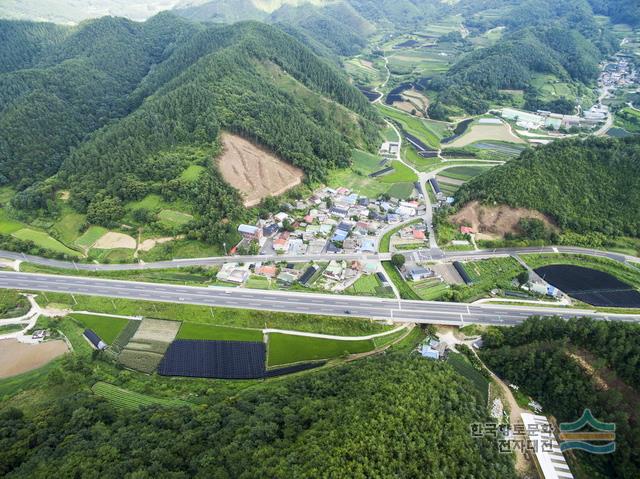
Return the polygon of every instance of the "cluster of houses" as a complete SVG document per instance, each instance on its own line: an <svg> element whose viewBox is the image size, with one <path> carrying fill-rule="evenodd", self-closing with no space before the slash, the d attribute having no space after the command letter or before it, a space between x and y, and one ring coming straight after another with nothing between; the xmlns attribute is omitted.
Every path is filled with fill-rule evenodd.
<svg viewBox="0 0 640 479"><path fill-rule="evenodd" d="M558 130L563 127L567 129L572 127L587 128L593 128L599 123L605 121L607 116L607 107L603 105L595 105L582 116L574 115L565 115L539 109L536 113L509 108L503 108L500 115L505 119L515 121L517 126L526 130L532 130L551 129Z"/></svg>
<svg viewBox="0 0 640 479"><path fill-rule="evenodd" d="M615 60L604 65L598 81L598 85L603 88L608 88L608 89L628 86L632 86L638 82L639 74L635 70L627 57L623 55L617 55Z"/></svg>
<svg viewBox="0 0 640 479"><path fill-rule="evenodd" d="M356 194L345 188L334 189L326 187L315 192L309 199L283 205L285 210L258 221L256 225L241 224L238 228L245 244L255 242L259 244L261 254L314 255L328 253L340 253L375 252L377 248L376 237L380 236L386 226L396 224L421 214L420 208L425 208L416 201L405 201L393 198L373 200Z"/></svg>
<svg viewBox="0 0 640 479"><path fill-rule="evenodd" d="M253 263L224 263L216 275L217 280L226 283L244 285L253 275L262 277L275 282L280 286L287 287L296 284L306 287L336 291L341 291L349 287L363 274L377 274L378 265L377 261L342 261L332 260L328 262L316 263L283 263L279 264L257 262ZM385 287L387 279L382 275L381 284Z"/></svg>

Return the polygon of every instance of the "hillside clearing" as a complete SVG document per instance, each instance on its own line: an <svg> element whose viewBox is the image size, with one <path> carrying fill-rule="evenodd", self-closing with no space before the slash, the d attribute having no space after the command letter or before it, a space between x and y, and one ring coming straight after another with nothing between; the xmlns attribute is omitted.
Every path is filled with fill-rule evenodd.
<svg viewBox="0 0 640 479"><path fill-rule="evenodd" d="M114 232L107 232L101 237L93 244L93 248L98 249L117 249L115 248L136 249L136 240L132 237L128 235L120 233Z"/></svg>
<svg viewBox="0 0 640 479"><path fill-rule="evenodd" d="M521 218L536 218L542 220L549 229L556 229L556 227L549 217L537 211L523 208L513 208L505 205L495 206L489 206L481 205L478 201L474 201L464 206L458 213L451 217L451 221L458 225L464 225L471 226L475 232L479 233L485 237L477 237L480 239L501 237L508 233L518 233L518 223Z"/></svg>
<svg viewBox="0 0 640 479"><path fill-rule="evenodd" d="M222 133L221 138L224 151L217 161L217 165L224 179L232 186L240 191L245 197L244 205L248 207L256 205L265 197L278 195L301 183L303 176L302 170L281 160L273 154L262 148L239 136L228 133Z"/></svg>
<svg viewBox="0 0 640 479"><path fill-rule="evenodd" d="M525 141L511 133L508 126L504 124L498 125L486 125L476 124L470 127L468 132L451 142L443 145L443 148L460 147L467 146L479 141L486 140L491 140L508 142L513 143L525 143Z"/></svg>

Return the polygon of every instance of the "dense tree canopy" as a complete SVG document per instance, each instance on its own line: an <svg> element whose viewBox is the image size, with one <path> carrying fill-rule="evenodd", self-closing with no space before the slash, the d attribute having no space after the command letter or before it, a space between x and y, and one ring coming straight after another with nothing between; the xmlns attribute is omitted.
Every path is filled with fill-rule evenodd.
<svg viewBox="0 0 640 479"><path fill-rule="evenodd" d="M0 414L0 474L6 477L28 477L98 475L106 478L127 476L244 478L267 477L443 477L506 478L515 477L511 456L499 453L496 442L489 438L475 439L469 433L469 423L486 421L486 409L470 382L458 375L446 363L426 361L418 356L394 353L295 378L282 380L247 390L228 400L198 408L147 409L136 412L114 410L108 403L83 393L53 401L49 408L35 411L6 410ZM63 377L78 377L68 372Z"/></svg>
<svg viewBox="0 0 640 479"><path fill-rule="evenodd" d="M593 478L616 477L637 477L640 473L640 425L637 406L638 378L635 366L640 359L640 325L584 319L567 321L559 318L542 319L532 318L513 328L493 329L483 335L486 347L481 351L481 359L501 377L518 386L542 405L546 414L551 414L560 422L571 422L579 418L585 408L590 408L598 420L616 423L616 450L614 454L600 455L576 452L575 457L581 462L581 476ZM622 391L616 387L604 387L592 377L575 358L587 354L594 355L588 358L597 370L601 358L635 389Z"/></svg>
<svg viewBox="0 0 640 479"><path fill-rule="evenodd" d="M640 166L640 137L621 139L592 138L585 140L565 140L532 150L525 150L520 157L488 172L463 185L456 194L457 201L461 203L476 199L491 204L495 203L535 209L548 214L556 220L559 226L580 233L596 231L612 236L625 235L637 237L640 233Z"/></svg>

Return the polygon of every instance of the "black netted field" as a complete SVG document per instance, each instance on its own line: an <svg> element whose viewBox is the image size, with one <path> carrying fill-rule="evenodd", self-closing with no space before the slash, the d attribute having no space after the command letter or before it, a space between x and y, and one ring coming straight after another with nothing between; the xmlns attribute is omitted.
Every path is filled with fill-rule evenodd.
<svg viewBox="0 0 640 479"><path fill-rule="evenodd" d="M618 279L612 275L601 271L583 267L570 265L551 265L538 268L534 271L550 284L576 299L594 306L633 308L640 308L640 293L630 285Z"/></svg>
<svg viewBox="0 0 640 479"><path fill-rule="evenodd" d="M230 379L252 379L265 377L265 344L261 342L225 341L191 340L175 340L167 350L158 368L158 373L162 375Z"/></svg>

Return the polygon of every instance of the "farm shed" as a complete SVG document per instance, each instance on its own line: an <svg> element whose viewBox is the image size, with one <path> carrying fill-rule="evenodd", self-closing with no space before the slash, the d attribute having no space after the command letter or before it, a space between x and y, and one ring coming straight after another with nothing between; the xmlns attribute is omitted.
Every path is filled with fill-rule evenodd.
<svg viewBox="0 0 640 479"><path fill-rule="evenodd" d="M442 192L438 182L435 178L430 178L429 181L430 185L431 185L436 195L441 193Z"/></svg>
<svg viewBox="0 0 640 479"><path fill-rule="evenodd" d="M309 281L317 271L319 269L315 266L309 266L305 271L299 280L299 283L305 286L306 286Z"/></svg>

